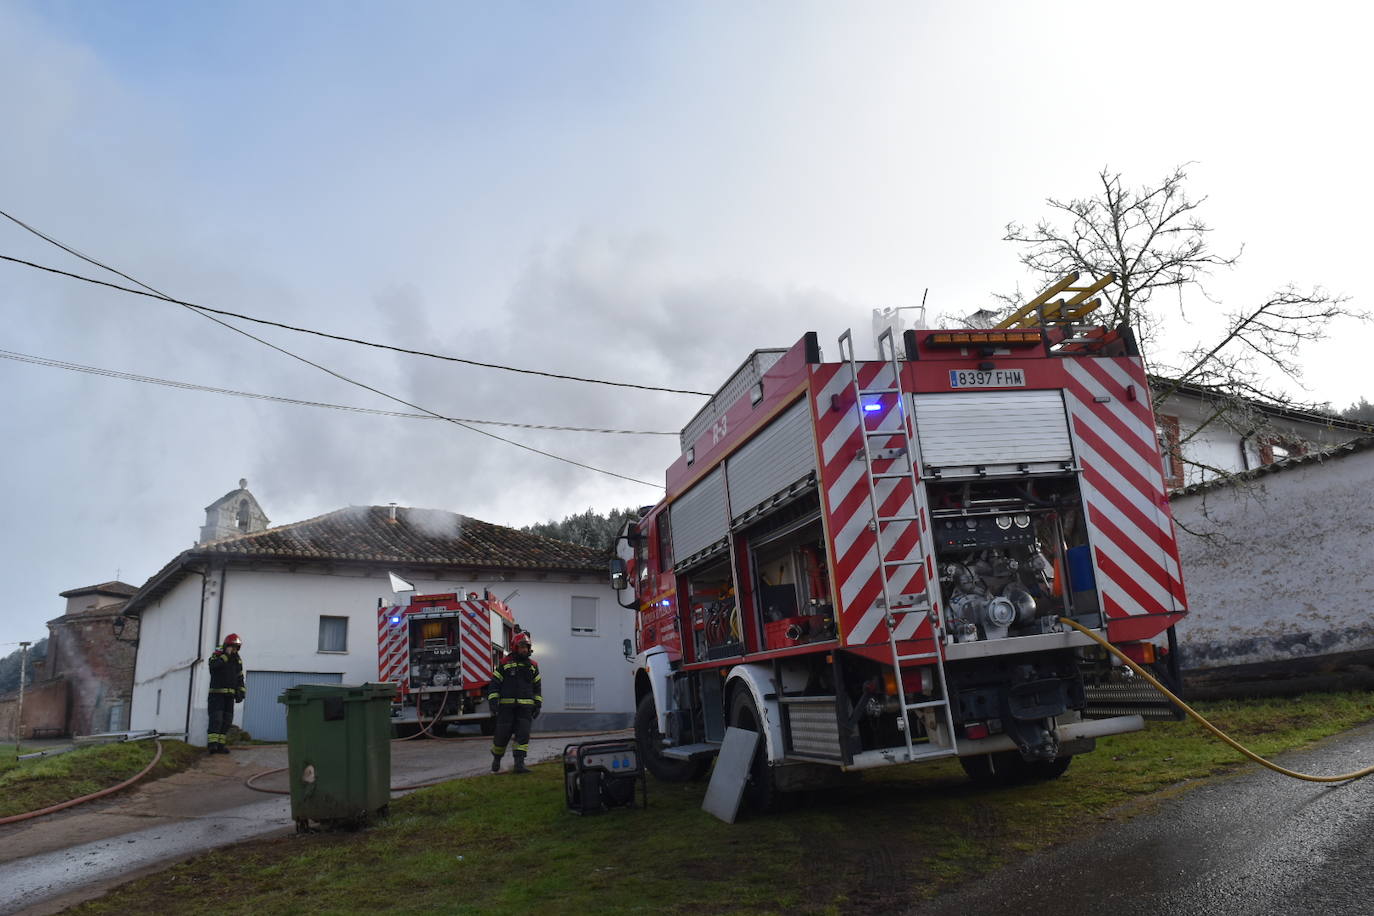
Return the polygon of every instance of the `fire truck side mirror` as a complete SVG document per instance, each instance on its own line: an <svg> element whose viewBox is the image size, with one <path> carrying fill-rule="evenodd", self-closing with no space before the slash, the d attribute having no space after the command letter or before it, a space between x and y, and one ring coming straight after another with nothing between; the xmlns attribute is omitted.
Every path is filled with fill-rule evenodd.
<svg viewBox="0 0 1374 916"><path fill-rule="evenodd" d="M624 559L619 557L613 557L610 562L610 574L611 588L616 591L621 591L629 586L626 571L626 564Z"/></svg>
<svg viewBox="0 0 1374 916"><path fill-rule="evenodd" d="M623 652L626 659L633 660L635 655L631 639L625 638L623 641Z"/></svg>

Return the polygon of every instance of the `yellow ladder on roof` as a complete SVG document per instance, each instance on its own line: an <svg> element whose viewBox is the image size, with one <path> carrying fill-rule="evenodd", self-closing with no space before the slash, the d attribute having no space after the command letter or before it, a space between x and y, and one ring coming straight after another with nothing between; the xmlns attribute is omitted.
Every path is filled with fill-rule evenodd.
<svg viewBox="0 0 1374 916"><path fill-rule="evenodd" d="M1102 299L1089 299L1116 279L1114 273L1108 273L1100 279L1082 287L1072 286L1081 278L1077 272L1071 272L1032 300L999 322L993 327L1004 329L1026 329L1050 325L1065 325L1074 323L1102 306ZM1054 297L1065 293L1072 295L1051 302Z"/></svg>

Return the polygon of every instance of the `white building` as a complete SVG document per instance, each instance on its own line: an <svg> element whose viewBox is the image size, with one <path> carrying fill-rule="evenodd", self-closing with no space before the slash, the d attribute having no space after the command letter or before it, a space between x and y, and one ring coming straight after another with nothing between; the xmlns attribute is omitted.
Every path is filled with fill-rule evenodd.
<svg viewBox="0 0 1374 916"><path fill-rule="evenodd" d="M207 724L208 656L229 632L242 637L248 699L236 712L236 723L257 738L276 740L285 736L285 708L276 701L283 689L302 683L358 684L378 681L377 616L378 602L397 603L387 573L396 573L422 593L488 591L509 603L520 625L531 632L542 674L544 711L535 726L541 730L624 728L633 713L632 669L623 655L623 640L634 637L632 615L618 606L608 584L607 553L436 510L387 507L353 507L271 529L256 502L242 485L208 508L205 532L218 533L222 516L243 533L199 543L174 558L132 597L124 613L141 619L130 728L186 733L191 744L204 744Z"/></svg>
<svg viewBox="0 0 1374 916"><path fill-rule="evenodd" d="M1167 488L1174 490L1267 466L1283 459L1318 452L1370 434L1371 426L1365 422L1230 397L1203 386L1178 385L1155 410ZM1167 379L1151 379L1157 395L1174 387Z"/></svg>

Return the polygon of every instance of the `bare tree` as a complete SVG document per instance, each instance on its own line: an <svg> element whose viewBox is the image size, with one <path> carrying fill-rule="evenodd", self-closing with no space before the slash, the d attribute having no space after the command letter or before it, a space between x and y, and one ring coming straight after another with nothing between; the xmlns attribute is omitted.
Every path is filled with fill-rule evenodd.
<svg viewBox="0 0 1374 916"><path fill-rule="evenodd" d="M1116 277L1115 287L1104 293L1110 306L1109 324L1129 326L1144 345L1152 338L1158 323L1149 305L1156 290L1170 289L1180 292L1191 285L1206 295L1202 280L1215 269L1232 267L1241 254L1223 255L1213 252L1208 241L1212 229L1198 217L1198 210L1207 198L1190 199L1185 190L1186 166L1180 166L1155 186L1133 189L1124 185L1120 174L1104 168L1097 176L1100 187L1093 196L1068 200L1046 199L1052 215L1031 227L1014 222L1007 225L1005 239L1023 246L1019 260L1037 276L1053 281L1073 271L1096 278L1111 273Z"/></svg>
<svg viewBox="0 0 1374 916"><path fill-rule="evenodd" d="M1343 316L1368 317L1347 307L1347 300L1317 287L1304 291L1292 286L1277 291L1261 304L1227 312L1227 326L1216 341L1202 343L1169 359L1152 346L1164 317L1153 301L1157 291L1174 290L1180 314L1185 314L1186 292L1196 293L1211 308L1222 307L1206 290L1205 281L1215 270L1233 268L1242 253L1222 254L1211 249L1211 228L1198 214L1207 197L1192 199L1186 191L1186 165L1175 169L1156 185L1132 188L1124 184L1121 175L1105 168L1098 173L1098 189L1091 197L1067 200L1047 199L1051 215L1032 226L1010 222L1004 238L1021 246L1020 260L1044 287L1073 271L1096 279L1112 272L1117 282L1102 292L1110 310L1105 316L1106 323L1130 328L1153 364L1151 372L1165 380L1155 391L1156 406L1183 387L1204 391L1214 410L1183 442L1216 421L1248 434L1264 428L1261 405L1316 410L1315 405L1299 405L1273 381L1280 376L1300 381L1299 348L1304 344L1322 339L1332 319ZM1205 466L1183 459L1206 476L1229 475L1222 469ZM1011 307L1019 302L1019 295L998 297Z"/></svg>

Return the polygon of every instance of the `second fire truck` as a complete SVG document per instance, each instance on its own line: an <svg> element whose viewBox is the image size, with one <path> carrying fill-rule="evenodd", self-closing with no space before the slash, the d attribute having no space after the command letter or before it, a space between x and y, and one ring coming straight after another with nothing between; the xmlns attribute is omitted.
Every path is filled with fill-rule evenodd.
<svg viewBox="0 0 1374 916"><path fill-rule="evenodd" d="M452 593L412 596L407 604L392 606L378 603L378 633L379 681L397 684L397 696L393 710L393 726L399 731L441 734L449 724L476 723L489 735L493 724L484 695L495 666L519 628L505 603L485 595Z"/></svg>
<svg viewBox="0 0 1374 916"><path fill-rule="evenodd" d="M787 349L755 351L681 433L682 454L666 473L667 497L625 530L612 569L613 585L637 616L636 732L647 767L660 779L687 779L702 773L730 725L761 734L744 795L754 809L767 809L781 792L823 784L848 771L953 757L978 781L1007 783L1058 776L1099 737L1144 727L1140 715L1088 717L1087 689L1111 676L1111 657L1064 618L1104 636L1140 663L1153 663L1186 608L1147 377L1129 331L1092 325L1093 298L1111 278L1078 286L1071 275L997 328L884 332L878 360L856 360L848 332L838 340L838 359L824 360L814 332Z"/></svg>

